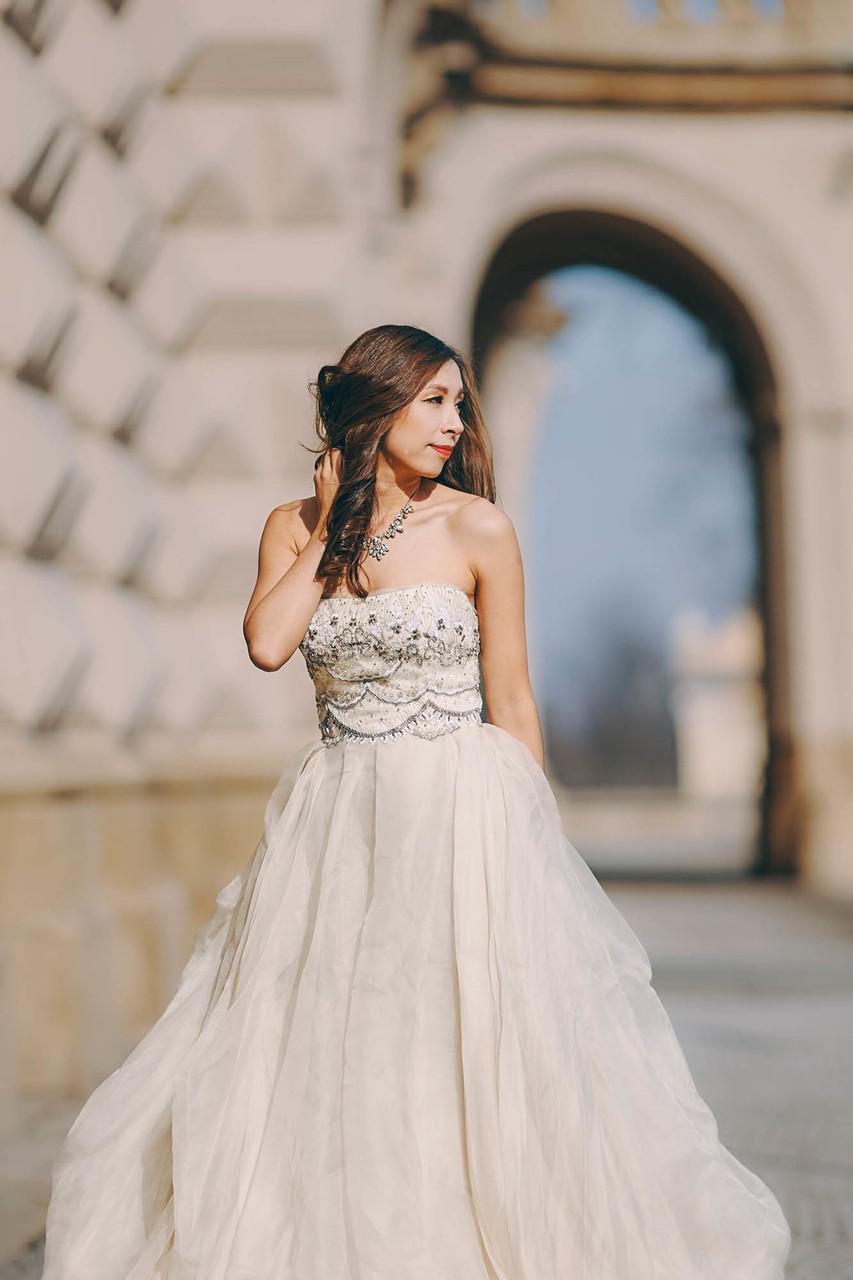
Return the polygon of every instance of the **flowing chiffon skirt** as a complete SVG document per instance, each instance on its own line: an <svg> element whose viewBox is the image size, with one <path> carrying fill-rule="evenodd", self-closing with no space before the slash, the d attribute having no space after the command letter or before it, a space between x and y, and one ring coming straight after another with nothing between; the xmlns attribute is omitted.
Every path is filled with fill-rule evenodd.
<svg viewBox="0 0 853 1280"><path fill-rule="evenodd" d="M244 870L220 891L212 919L200 930L173 1001L133 1054L90 1096L55 1164L43 1280L782 1280L791 1233L774 1194L721 1145L714 1117L698 1095L671 1023L652 986L648 954L565 835L548 780L527 748L494 724L471 723L432 741L409 734L388 742L311 744L291 758L268 804L263 838Z"/></svg>

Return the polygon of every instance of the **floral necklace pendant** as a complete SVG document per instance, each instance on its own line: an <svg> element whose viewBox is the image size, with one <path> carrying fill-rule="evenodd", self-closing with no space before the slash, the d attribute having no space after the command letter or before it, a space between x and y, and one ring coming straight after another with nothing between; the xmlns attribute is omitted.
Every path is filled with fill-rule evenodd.
<svg viewBox="0 0 853 1280"><path fill-rule="evenodd" d="M404 531L402 522L413 509L412 503L409 499L400 510L383 533L376 535L367 535L363 540L362 545L369 555L378 560L388 553L389 548L385 541Z"/></svg>

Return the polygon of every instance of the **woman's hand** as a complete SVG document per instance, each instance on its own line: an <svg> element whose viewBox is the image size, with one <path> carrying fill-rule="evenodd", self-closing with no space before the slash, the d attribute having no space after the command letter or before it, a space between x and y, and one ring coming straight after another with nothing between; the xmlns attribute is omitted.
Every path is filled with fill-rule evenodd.
<svg viewBox="0 0 853 1280"><path fill-rule="evenodd" d="M320 455L315 465L314 484L319 513L319 525L321 530L325 535L326 522L343 477L343 455L341 449L333 448Z"/></svg>
<svg viewBox="0 0 853 1280"><path fill-rule="evenodd" d="M298 648L324 589L324 581L315 576L325 550L326 522L343 476L343 457L340 449L330 449L321 454L316 463L314 482L318 515L306 540L305 501L297 500L277 508L268 519L261 539L257 580L244 617L243 632L252 662L261 669L274 672L284 665Z"/></svg>

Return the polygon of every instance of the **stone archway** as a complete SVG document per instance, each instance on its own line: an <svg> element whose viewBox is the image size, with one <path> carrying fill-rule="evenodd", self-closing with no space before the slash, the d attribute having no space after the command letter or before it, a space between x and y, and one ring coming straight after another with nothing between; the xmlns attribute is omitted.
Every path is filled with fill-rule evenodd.
<svg viewBox="0 0 853 1280"><path fill-rule="evenodd" d="M480 45L454 13L415 42L411 26L396 28L395 54L416 61L411 100L384 94L378 114L395 116L389 135L405 141L405 157L395 157L412 179L409 199L387 200L388 233L376 250L387 270L373 273L366 322L387 313L422 325L465 347L470 343L478 298L490 264L514 230L540 216L567 211L599 211L655 230L706 268L705 282L713 296L721 287L750 322L739 331L743 347L751 326L773 377L753 380L753 389L768 388L769 401L752 400L763 442L776 438L779 503L765 502L766 519L780 521L785 547L776 594L783 614L775 629L776 693L773 730L780 745L774 764L782 778L766 815L771 866L797 866L812 889L847 897L853 892L853 863L849 858L851 732L853 700L850 660L853 642L850 443L853 414L846 352L850 341L850 309L843 306L849 267L845 181L849 143L843 117L827 99L786 102L784 93L767 112L743 111L761 86L752 78L746 98L732 98L726 108L684 113L673 100L650 112L642 85L635 97L601 103L595 77L543 97L457 93L477 79ZM639 75L635 24L621 32L625 83ZM515 457L498 478L505 492L514 482ZM578 31L562 26L576 51ZM540 24L535 28L546 44L551 32ZM502 22L512 5L498 9Z"/></svg>
<svg viewBox="0 0 853 1280"><path fill-rule="evenodd" d="M762 676L766 709L767 752L759 800L759 837L753 873L794 870L798 806L791 699L785 524L778 378L766 345L753 316L736 291L701 257L676 238L651 223L605 209L575 208L541 213L517 225L495 251L483 275L473 314L472 349L480 371L489 353L500 340L507 316L535 282L555 269L580 264L607 266L656 286L701 320L731 366L735 388L751 424L750 456L758 518L759 588L758 608L763 622L765 660ZM516 469L513 480L519 491L509 495L509 506L524 519L520 509L523 478ZM495 439L499 455L502 442Z"/></svg>

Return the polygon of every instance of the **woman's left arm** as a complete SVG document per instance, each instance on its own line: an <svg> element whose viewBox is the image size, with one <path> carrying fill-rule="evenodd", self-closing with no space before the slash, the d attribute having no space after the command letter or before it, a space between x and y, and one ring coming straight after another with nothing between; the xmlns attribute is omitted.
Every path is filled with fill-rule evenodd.
<svg viewBox="0 0 853 1280"><path fill-rule="evenodd" d="M479 499L465 505L459 515L459 527L471 569L477 581L476 602L479 619L484 691L489 720L511 734L526 745L540 766L544 769L544 749L538 712L529 677L525 619L524 580L521 554L513 523L504 512L485 499Z"/></svg>

